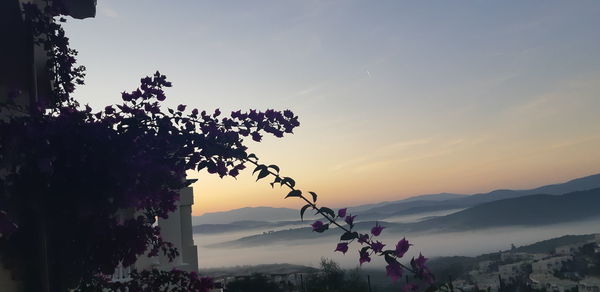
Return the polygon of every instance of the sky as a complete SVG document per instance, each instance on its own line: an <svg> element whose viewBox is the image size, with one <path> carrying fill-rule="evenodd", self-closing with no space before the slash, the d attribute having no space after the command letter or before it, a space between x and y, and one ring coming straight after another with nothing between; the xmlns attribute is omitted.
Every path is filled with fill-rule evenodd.
<svg viewBox="0 0 600 292"><path fill-rule="evenodd" d="M76 98L97 108L120 102L120 92L137 88L139 78L160 70L175 86L167 91L167 105L187 104L189 108L229 111L240 109L292 109L300 118L301 125L293 135L281 139L267 138L261 143L246 143L264 163L280 165L283 175L293 177L302 190L318 192L321 204L337 207L400 199L416 195L445 192L471 194L501 188L523 189L559 182L600 172L600 1L297 1L99 0L95 19L71 20L65 26L73 48L79 50L79 63L87 67L86 85L76 91ZM267 181L254 182L249 170L235 179L194 172L187 174L196 179L194 215L251 206L301 207L299 200L285 199L285 189L271 189Z"/></svg>

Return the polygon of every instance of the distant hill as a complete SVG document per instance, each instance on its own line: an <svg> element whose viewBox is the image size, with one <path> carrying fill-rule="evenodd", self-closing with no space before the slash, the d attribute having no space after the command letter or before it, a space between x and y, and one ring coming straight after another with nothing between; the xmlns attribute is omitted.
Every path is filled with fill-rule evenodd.
<svg viewBox="0 0 600 292"><path fill-rule="evenodd" d="M243 208L220 212L207 213L200 216L192 216L192 225L225 224L229 224L236 223L237 226L214 226L215 228L222 227L226 230L243 230L243 224L237 224L239 222L248 221L251 226L253 221L269 222L274 223L284 221L297 221L300 219L299 210L287 208L259 207L247 207ZM433 194L417 196L393 202L386 202L349 207L349 210L354 213L371 208L375 206L381 206L397 202L407 202L420 201L431 202L435 205L433 202L456 198L464 197L465 195L444 193L440 194ZM415 206L422 206L418 202ZM307 211L308 218L311 218ZM201 227L197 231L203 230ZM205 228L211 228L207 226ZM376 219L380 217L379 215Z"/></svg>
<svg viewBox="0 0 600 292"><path fill-rule="evenodd" d="M582 243L587 242L594 239L597 234L587 234L585 235L567 235L560 237L546 240L534 243L530 245L518 247L516 250L517 252L536 253L550 253L558 247L568 245Z"/></svg>
<svg viewBox="0 0 600 292"><path fill-rule="evenodd" d="M388 232L394 232L460 231L498 227L521 226L537 226L578 221L600 217L600 188L591 190L575 192L562 195L533 195L496 201L482 204L445 216L441 216L419 222L402 224L385 222L379 222L388 228ZM217 244L213 246L246 246L259 245L277 242L287 242L304 239L318 238L324 236L311 231L311 227L306 227L279 231L245 237L222 244ZM356 230L363 230L373 226L374 222L364 222L357 223ZM339 236L336 232L334 235Z"/></svg>
<svg viewBox="0 0 600 292"><path fill-rule="evenodd" d="M353 214L359 215L363 220L382 220L394 216L409 215L428 212L467 208L481 204L505 199L514 198L538 194L559 195L576 191L582 191L600 187L600 174L589 176L568 181L564 183L549 185L527 190L497 190L490 192L471 195L465 195L446 193L422 195L396 201L368 204L350 207L349 211ZM249 207L222 212L208 213L201 216L196 216L192 218L193 225L208 224L226 224L238 221L263 221L272 222L294 220L299 220L299 210L287 208L257 207Z"/></svg>
<svg viewBox="0 0 600 292"><path fill-rule="evenodd" d="M370 220L384 219L388 217L415 214L427 212L456 209L464 207L464 204L456 203L452 200L437 201L421 200L414 200L412 201L386 204L381 206L372 208L356 213L362 218Z"/></svg>
<svg viewBox="0 0 600 292"><path fill-rule="evenodd" d="M474 257L461 256L441 257L432 258L428 263L428 266L438 279L446 279L451 275L454 279L466 276L469 271L475 269L479 262L491 260L496 261L500 261L500 252L496 252L492 253L484 254ZM516 252L535 253L540 253L549 254L556 248L561 246L586 242L593 239L598 234L587 234L585 235L567 235L538 242L528 245L521 246L516 248Z"/></svg>
<svg viewBox="0 0 600 292"><path fill-rule="evenodd" d="M199 270L200 274L216 278L223 278L231 276L248 276L254 274L280 274L303 273L313 273L319 270L315 268L306 266L289 264L262 264L264 265L241 266L221 268L201 269Z"/></svg>
<svg viewBox="0 0 600 292"><path fill-rule="evenodd" d="M299 220L299 210L287 208L259 207L247 207L223 212L206 213L200 216L192 216L192 225L209 224L225 224L240 221L268 221L270 222L288 220Z"/></svg>
<svg viewBox="0 0 600 292"><path fill-rule="evenodd" d="M474 205L499 200L518 197L538 194L559 195L577 191L583 191L598 188L600 188L600 174L597 174L571 180L564 183L549 185L527 190L497 190L487 193L476 194L466 197L457 199L452 202L465 203L469 205Z"/></svg>
<svg viewBox="0 0 600 292"><path fill-rule="evenodd" d="M452 214L410 224L410 230L416 230L441 229L446 230L460 230L519 225L544 225L575 221L587 219L600 215L600 188L593 190L574 192L563 195L533 195L495 201L478 205Z"/></svg>
<svg viewBox="0 0 600 292"><path fill-rule="evenodd" d="M222 233L239 231L257 229L276 228L284 226L289 226L305 224L300 220L295 221L280 221L276 222L258 221L238 221L225 224L202 224L193 226L193 233L210 234Z"/></svg>
<svg viewBox="0 0 600 292"><path fill-rule="evenodd" d="M377 208L388 205L401 204L417 201L431 202L442 201L467 197L468 195L461 194L445 193L441 193L437 194L431 194L419 195L400 200L391 201L387 201L371 204L367 204L349 207L352 212L361 212L372 209Z"/></svg>
<svg viewBox="0 0 600 292"><path fill-rule="evenodd" d="M476 194L468 196L452 194L446 194L452 198L443 200L422 200L420 195L411 199L383 204L379 204L371 208L363 209L360 213L364 218L368 218L369 220L382 219L393 216L413 214L421 212L425 212L446 210L471 207L480 204L506 199L526 196L538 194L559 195L571 192L588 190L596 188L600 188L600 174L589 176L568 181L564 183L549 185L527 190L495 190L491 192ZM438 195L437 198L444 197Z"/></svg>

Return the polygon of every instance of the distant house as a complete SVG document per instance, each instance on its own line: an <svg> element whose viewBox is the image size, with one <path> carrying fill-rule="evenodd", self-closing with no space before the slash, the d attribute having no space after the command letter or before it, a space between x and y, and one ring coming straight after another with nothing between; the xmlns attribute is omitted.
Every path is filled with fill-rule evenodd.
<svg viewBox="0 0 600 292"><path fill-rule="evenodd" d="M478 262L478 271L480 271L482 273L488 272L490 269L490 265L495 262L490 260L484 260L486 261L482 261Z"/></svg>
<svg viewBox="0 0 600 292"><path fill-rule="evenodd" d="M589 242L582 242L580 243L574 244L557 247L555 250L555 254L558 255L572 255L578 251L581 247L588 243Z"/></svg>
<svg viewBox="0 0 600 292"><path fill-rule="evenodd" d="M578 286L577 284L578 291L583 292L600 292L600 279L596 278L587 277L578 282Z"/></svg>
<svg viewBox="0 0 600 292"><path fill-rule="evenodd" d="M516 263L502 265L498 267L498 271L502 279L516 279L524 270L524 266L527 263L523 262L518 262Z"/></svg>
<svg viewBox="0 0 600 292"><path fill-rule="evenodd" d="M532 259L532 255L528 253L509 251L507 252L502 252L500 255L501 261L505 262L512 261L512 262L525 260Z"/></svg>
<svg viewBox="0 0 600 292"><path fill-rule="evenodd" d="M532 288L541 290L544 289L547 291L557 291L561 292L566 291L572 291L573 289L577 289L578 285L577 282L557 278L547 273L538 274L534 273L529 276L532 284Z"/></svg>
<svg viewBox="0 0 600 292"><path fill-rule="evenodd" d="M572 259L572 256L560 256L556 257L552 257L536 261L532 263L532 273L551 273L558 270L562 267L564 262Z"/></svg>

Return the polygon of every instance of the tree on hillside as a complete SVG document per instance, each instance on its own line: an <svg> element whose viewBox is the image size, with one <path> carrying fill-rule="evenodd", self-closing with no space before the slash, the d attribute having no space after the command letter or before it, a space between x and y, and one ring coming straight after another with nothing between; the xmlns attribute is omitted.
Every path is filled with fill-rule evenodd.
<svg viewBox="0 0 600 292"><path fill-rule="evenodd" d="M286 291L275 284L268 279L265 275L259 274L255 274L248 277L244 277L227 283L226 288L228 292L282 292Z"/></svg>
<svg viewBox="0 0 600 292"><path fill-rule="evenodd" d="M348 272L344 270L333 260L322 258L320 264L320 269L318 273L308 278L306 286L308 292L357 292L368 291L367 283L363 275L361 275L357 269Z"/></svg>

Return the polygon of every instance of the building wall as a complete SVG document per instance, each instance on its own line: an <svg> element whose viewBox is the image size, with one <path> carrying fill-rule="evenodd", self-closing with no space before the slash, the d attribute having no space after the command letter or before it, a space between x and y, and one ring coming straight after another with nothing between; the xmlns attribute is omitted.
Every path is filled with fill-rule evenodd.
<svg viewBox="0 0 600 292"><path fill-rule="evenodd" d="M191 207L193 204L193 190L190 186L180 190L180 198L178 207L174 212L170 213L167 219L159 218L158 224L161 229L161 237L166 241L173 243L180 253L178 257L171 261L165 256L161 254L157 257L153 257L143 256L139 258L135 265L136 270L153 269L170 270L174 268L190 272L194 271L198 272L197 248L193 241L193 235L191 217Z"/></svg>

